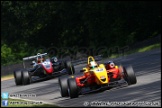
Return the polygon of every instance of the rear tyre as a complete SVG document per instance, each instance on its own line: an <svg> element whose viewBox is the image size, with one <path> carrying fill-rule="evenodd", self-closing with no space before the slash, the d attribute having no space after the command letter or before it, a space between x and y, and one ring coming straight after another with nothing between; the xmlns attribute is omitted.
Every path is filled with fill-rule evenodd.
<svg viewBox="0 0 162 108"><path fill-rule="evenodd" d="M69 96L68 91L68 89L67 78L63 77L59 77L58 81L60 86L60 90L61 88L60 92L62 97L66 97Z"/></svg>
<svg viewBox="0 0 162 108"><path fill-rule="evenodd" d="M21 70L17 70L19 71L14 71L14 76L16 86L17 85L22 85L22 75Z"/></svg>
<svg viewBox="0 0 162 108"><path fill-rule="evenodd" d="M25 85L30 84L30 76L28 71L26 70L24 71L22 71L22 84Z"/></svg>
<svg viewBox="0 0 162 108"><path fill-rule="evenodd" d="M69 92L70 99L71 98L77 98L79 94L78 93L78 88L76 83L75 78L69 78L68 81L69 90L68 88Z"/></svg>
<svg viewBox="0 0 162 108"><path fill-rule="evenodd" d="M75 74L75 70L73 64L69 61L68 60L65 64L65 66L69 75L71 75Z"/></svg>
<svg viewBox="0 0 162 108"><path fill-rule="evenodd" d="M124 68L124 78L128 83L128 85L134 84L138 83L137 82L136 76L132 67L133 66L130 66L126 68L122 67Z"/></svg>

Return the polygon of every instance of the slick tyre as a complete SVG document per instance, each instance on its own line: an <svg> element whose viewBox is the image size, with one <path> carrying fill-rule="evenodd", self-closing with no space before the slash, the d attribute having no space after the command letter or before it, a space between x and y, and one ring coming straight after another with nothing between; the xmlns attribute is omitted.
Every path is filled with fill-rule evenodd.
<svg viewBox="0 0 162 108"><path fill-rule="evenodd" d="M27 70L23 70L25 71L22 71L22 84L25 85L30 84L30 76L28 71Z"/></svg>
<svg viewBox="0 0 162 108"><path fill-rule="evenodd" d="M68 97L69 96L68 91L68 89L67 78L63 77L59 77L58 81L60 86L60 92L62 97Z"/></svg>
<svg viewBox="0 0 162 108"><path fill-rule="evenodd" d="M19 71L14 71L14 76L16 86L17 85L22 85L22 75L21 70L17 70Z"/></svg>
<svg viewBox="0 0 162 108"><path fill-rule="evenodd" d="M73 64L69 61L68 60L65 64L65 66L69 75L71 75L75 74L75 70Z"/></svg>
<svg viewBox="0 0 162 108"><path fill-rule="evenodd" d="M123 69L125 70L124 73L124 78L128 83L128 85L134 84L138 83L137 82L136 76L132 67L133 66L129 66L129 67Z"/></svg>
<svg viewBox="0 0 162 108"><path fill-rule="evenodd" d="M79 94L78 93L78 88L76 83L75 78L69 78L68 81L69 90L68 88L69 92L68 90L70 98L77 98Z"/></svg>

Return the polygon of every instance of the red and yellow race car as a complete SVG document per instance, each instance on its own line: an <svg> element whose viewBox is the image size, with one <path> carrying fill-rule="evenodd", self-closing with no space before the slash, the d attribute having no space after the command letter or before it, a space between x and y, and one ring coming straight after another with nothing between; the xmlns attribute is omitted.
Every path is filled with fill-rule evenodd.
<svg viewBox="0 0 162 108"><path fill-rule="evenodd" d="M83 72L83 75L78 77L75 77L73 76L70 78L61 77L58 79L60 87L61 92L61 96L64 97L70 96L70 98L75 98L79 96L80 95L93 92L100 90L110 89L111 88L124 84L130 85L132 84L136 84L137 81L136 78L135 74L132 67L130 66L126 68L122 66L116 66L114 62L110 61L107 63L101 64L97 64L95 60L92 56L89 56L87 66L80 71Z"/></svg>

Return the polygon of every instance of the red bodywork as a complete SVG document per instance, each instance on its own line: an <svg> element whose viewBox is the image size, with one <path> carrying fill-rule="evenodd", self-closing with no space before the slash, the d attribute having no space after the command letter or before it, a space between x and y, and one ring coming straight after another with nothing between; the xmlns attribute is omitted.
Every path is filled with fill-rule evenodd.
<svg viewBox="0 0 162 108"><path fill-rule="evenodd" d="M83 74L85 75L78 77L76 77L76 82L79 87L81 87L85 86L85 82L83 85L81 82L81 81L86 79L87 77L86 85L92 85L96 83L95 80L96 82L95 78L97 78L92 74L90 72L86 72L86 73ZM111 82L111 79L117 79L123 76L120 75L120 69L115 67L111 69L110 69L106 66L105 65L108 75L109 73L108 78L109 82Z"/></svg>
<svg viewBox="0 0 162 108"><path fill-rule="evenodd" d="M49 61L45 62L40 63L45 71L46 71L46 74L52 74L54 71L54 69L51 62ZM46 64L45 65L45 63L46 63Z"/></svg>

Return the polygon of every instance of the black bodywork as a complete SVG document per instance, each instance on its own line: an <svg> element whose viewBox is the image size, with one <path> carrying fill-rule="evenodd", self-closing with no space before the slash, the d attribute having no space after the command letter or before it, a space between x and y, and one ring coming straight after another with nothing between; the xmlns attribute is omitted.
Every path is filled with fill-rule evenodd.
<svg viewBox="0 0 162 108"><path fill-rule="evenodd" d="M65 74L69 74L70 75L75 73L75 70L73 64L72 65L71 61L63 61L59 60L55 57L49 58L48 56L45 60L45 55L46 57L47 53L42 54L38 53L37 55L23 58L23 63L24 69L19 69L14 71L14 76L16 85L24 85L29 84L36 81L41 81L41 80L53 78L53 77L58 76ZM32 63L27 61L30 61L33 60ZM32 66L34 67L30 68L28 68ZM24 65L27 64L29 65ZM29 63L31 64L28 64Z"/></svg>
<svg viewBox="0 0 162 108"><path fill-rule="evenodd" d="M50 61L52 64L52 66L54 70L53 74L61 74L66 73L66 68L65 70L66 66L66 63L64 61L60 61L60 60L56 62L53 61L53 59L50 59ZM36 65L35 67L27 69L30 73L31 76L36 76L43 77L47 76L46 72L44 70L43 66L40 64ZM33 65L32 63L31 65Z"/></svg>

